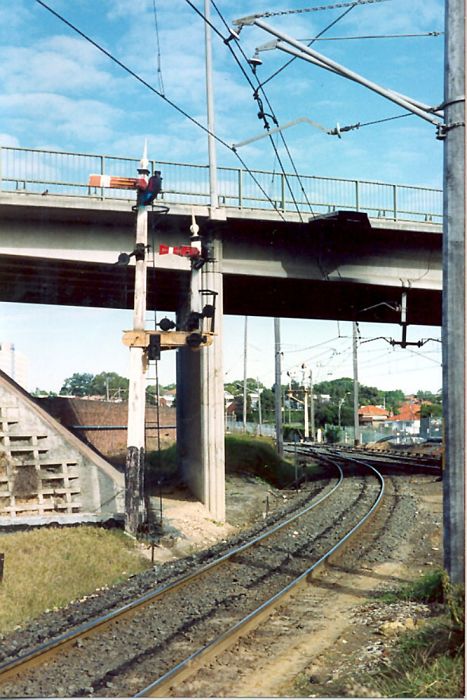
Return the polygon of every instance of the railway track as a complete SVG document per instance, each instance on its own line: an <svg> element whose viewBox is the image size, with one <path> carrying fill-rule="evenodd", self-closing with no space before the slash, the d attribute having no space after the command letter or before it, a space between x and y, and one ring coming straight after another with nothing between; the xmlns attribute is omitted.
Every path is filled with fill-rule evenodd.
<svg viewBox="0 0 467 700"><path fill-rule="evenodd" d="M402 450L380 450L347 446L343 447L339 446L332 448L328 446L318 448L314 446L312 449L315 455L324 454L360 459L374 466L399 471L414 471L440 475L442 472L442 460L440 456L434 455L409 452Z"/></svg>
<svg viewBox="0 0 467 700"><path fill-rule="evenodd" d="M256 626L293 592L309 582L311 576L343 547L375 513L384 493L384 481L377 469L360 460L320 454L319 458L339 471L339 478L321 495L292 516L251 540L227 552L216 560L170 584L155 589L114 611L80 626L0 667L0 695L4 697L147 696L169 695L171 688Z"/></svg>

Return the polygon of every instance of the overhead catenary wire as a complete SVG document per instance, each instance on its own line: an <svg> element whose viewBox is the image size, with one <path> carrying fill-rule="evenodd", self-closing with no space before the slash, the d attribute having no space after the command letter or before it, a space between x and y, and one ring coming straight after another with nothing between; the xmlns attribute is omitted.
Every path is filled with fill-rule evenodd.
<svg viewBox="0 0 467 700"><path fill-rule="evenodd" d="M156 0L153 0L153 4L154 26L155 30L156 50L156 66L157 74L159 82L159 88L162 94L165 95L164 83L163 80L161 64L161 58L160 41L158 23L158 17L157 13Z"/></svg>
<svg viewBox="0 0 467 700"><path fill-rule="evenodd" d="M326 10L338 9L355 4L359 5L370 4L374 4L387 1L388 0L357 0L354 2L343 2L327 5L315 6L307 8L297 8L289 10L275 11L268 11L263 13L259 13L254 17L266 17L283 16L295 14L300 14Z"/></svg>
<svg viewBox="0 0 467 700"><path fill-rule="evenodd" d="M389 39L409 38L436 37L444 36L444 32L438 31L431 31L431 32L407 34L391 34L369 35L349 36L327 37L322 37L318 36L311 38L298 39L303 42L307 41L335 41L358 40L366 40Z"/></svg>
<svg viewBox="0 0 467 700"><path fill-rule="evenodd" d="M159 97L179 113L207 134L212 136L215 140L235 155L245 170L250 176L276 212L277 212L281 219L285 221L285 217L275 202L269 196L242 157L224 140L201 123L161 92L112 54L106 49L71 22L44 2L44 0L35 0L36 2L101 52L139 82Z"/></svg>
<svg viewBox="0 0 467 700"><path fill-rule="evenodd" d="M229 36L225 39L219 31L190 0L185 0L188 5L208 24L223 41L227 46L244 76L252 89L254 98L258 102L259 112L258 117L263 118L265 129L269 132L269 125L266 117L270 116L274 123L278 125L278 121L274 114L274 111L266 95L265 98L271 113L267 115L264 111L263 105L257 91L251 79L233 50L231 43L232 34L230 28L215 2L211 0L211 3L229 32ZM277 147L270 135L271 144L283 175L293 203L300 220L304 221L294 194L278 151ZM301 185L301 180L287 145L283 136L281 135L282 141L290 160L295 175ZM302 186L301 188L311 212L313 213L311 205ZM249 62L242 48L238 45L240 51L247 64ZM259 84L259 82L254 70L253 74ZM234 145L232 148L236 152Z"/></svg>
<svg viewBox="0 0 467 700"><path fill-rule="evenodd" d="M264 88L257 75L255 70L246 56L241 46L238 43L238 47L245 61L249 64L257 83L257 87L253 89L253 98L257 101L260 111L258 117L263 118L264 126L267 131L277 159L279 163L293 202L302 220L296 200L282 164L280 158L277 147L272 138L272 133L269 133L270 129L266 116L270 116L275 124L279 127L279 123L269 100L265 92ZM314 214L312 205L304 188L299 174L284 136L280 129L278 132L289 159L296 178L302 193L311 213ZM213 6L226 27L230 30L226 21L216 4L215 0L210 0ZM261 91L270 111L270 115L265 114L262 102L259 96L259 91ZM233 50L229 42L229 48L235 57ZM253 86L250 80L249 81L251 86Z"/></svg>
<svg viewBox="0 0 467 700"><path fill-rule="evenodd" d="M339 22L350 12L359 4L355 2L329 24L322 30L315 37L309 41L307 45L310 46L316 41L325 33ZM261 82L260 87L262 88L295 61L298 57L292 57L285 62L281 67L274 72L267 78Z"/></svg>

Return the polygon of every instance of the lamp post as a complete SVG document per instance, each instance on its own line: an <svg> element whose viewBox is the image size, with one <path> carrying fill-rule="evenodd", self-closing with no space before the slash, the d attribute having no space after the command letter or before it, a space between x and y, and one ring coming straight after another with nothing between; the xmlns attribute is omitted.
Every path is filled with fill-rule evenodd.
<svg viewBox="0 0 467 700"><path fill-rule="evenodd" d="M338 426L340 429L341 425L341 410L342 406L345 401L345 397L339 399L338 408Z"/></svg>
<svg viewBox="0 0 467 700"><path fill-rule="evenodd" d="M341 412L342 406L345 402L346 398L346 396L350 395L351 392L345 392L345 395L341 398L339 399L338 406L338 423L339 429L341 426Z"/></svg>

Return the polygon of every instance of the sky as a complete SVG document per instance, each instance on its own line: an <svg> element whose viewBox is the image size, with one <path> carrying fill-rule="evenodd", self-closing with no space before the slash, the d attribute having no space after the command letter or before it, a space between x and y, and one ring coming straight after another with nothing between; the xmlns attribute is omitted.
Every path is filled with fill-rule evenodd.
<svg viewBox="0 0 467 700"><path fill-rule="evenodd" d="M141 83L34 0L0 4L0 145L139 157L146 138L150 158L194 164L207 164L207 139L205 131ZM304 116L328 128L358 123L379 122L342 134L341 140L303 122L283 132L295 169L304 174L442 187L442 143L435 138L435 128L416 116L388 121L379 121L403 114L405 110L360 86L320 68L297 60L265 84L265 91L280 125ZM211 22L225 36L234 19L256 13L272 13L264 20L298 39L309 40L335 22L314 45L317 50L382 85L431 105L443 102L443 36L419 36L444 30L444 3L440 0L380 0L350 8L345 1L217 0L211 7ZM47 0L47 4L150 84L201 125L206 125L204 21L185 0ZM121 332L131 327L131 312L126 311L0 303L0 340L10 342L30 360L29 389L59 390L64 380L75 372L115 371L128 377L128 351L121 343ZM434 338L419 348L395 349L383 338L401 339L399 325L360 324L359 381L385 390L399 388L408 393L441 389L441 352L439 327L409 327L408 340ZM314 381L352 375L351 323L282 319L281 332L284 372L294 373L304 362L312 369ZM225 43L213 33L215 133L228 145L264 133L251 87ZM274 348L273 319L248 318L247 374L270 386L274 380ZM225 380L229 382L243 377L244 318L227 316L224 324ZM249 167L270 171L278 169L277 157L266 138L239 149ZM249 58L272 37L260 29L246 26L241 31L236 54L248 75L250 69L238 47ZM261 50L257 75L263 82L285 63L286 57L278 50ZM161 384L175 382L175 353L164 353L158 370ZM217 162L222 166L240 165L231 150L217 143ZM293 168L282 144L277 151L288 172ZM202 0L191 2L202 13Z"/></svg>

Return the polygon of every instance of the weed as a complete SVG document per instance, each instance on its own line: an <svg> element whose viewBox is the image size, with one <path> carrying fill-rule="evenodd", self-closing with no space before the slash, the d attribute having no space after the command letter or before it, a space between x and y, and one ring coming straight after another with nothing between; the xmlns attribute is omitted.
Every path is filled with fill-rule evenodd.
<svg viewBox="0 0 467 700"><path fill-rule="evenodd" d="M461 648L454 649L451 631L448 624L434 622L426 628L415 634L404 635L391 655L390 660L365 682L378 689L378 695L388 697L463 697L463 654Z"/></svg>
<svg viewBox="0 0 467 700"><path fill-rule="evenodd" d="M392 652L389 661L370 678L370 684L378 689L378 695L390 697L464 697L464 595L462 586L452 586L445 571L435 570L427 574L409 586L381 597L387 602L398 600L412 600L443 605L444 613L434 618L416 632L402 635Z"/></svg>
<svg viewBox="0 0 467 700"><path fill-rule="evenodd" d="M444 599L443 584L443 572L440 568L429 572L409 585L397 590L384 593L381 597L384 602L391 603L401 600L411 600L428 604L437 602L442 603Z"/></svg>

